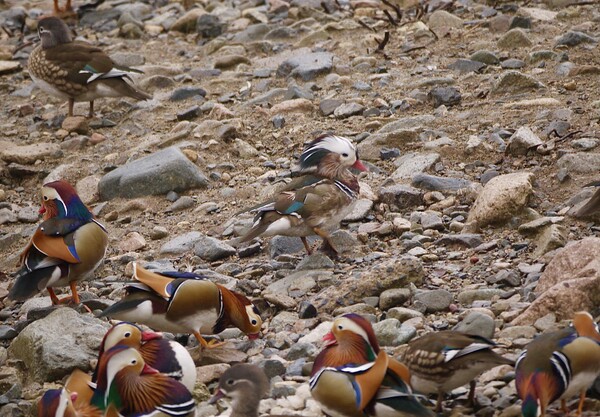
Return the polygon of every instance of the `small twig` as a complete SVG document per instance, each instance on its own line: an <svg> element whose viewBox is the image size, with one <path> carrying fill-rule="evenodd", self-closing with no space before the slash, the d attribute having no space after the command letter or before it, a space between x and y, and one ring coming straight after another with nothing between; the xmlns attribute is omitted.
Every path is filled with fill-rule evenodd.
<svg viewBox="0 0 600 417"><path fill-rule="evenodd" d="M582 133L582 131L581 130L577 130L569 133L561 137L560 137L556 140L557 142L562 141L570 137L576 135L574 134ZM553 130L553 132L556 132L556 130ZM557 135L558 137L558 134Z"/></svg>
<svg viewBox="0 0 600 417"><path fill-rule="evenodd" d="M363 21L359 19L358 22L360 25L364 27L373 32L376 32L376 30L371 27L366 23Z"/></svg>
<svg viewBox="0 0 600 417"><path fill-rule="evenodd" d="M386 32L385 30L384 37L380 42L378 40L378 46L377 51L382 52L389 41L390 39L390 34L387 30Z"/></svg>
<svg viewBox="0 0 600 417"><path fill-rule="evenodd" d="M402 19L402 12L399 6L390 2L387 0L382 0L383 3L388 6L392 8L395 12L397 16L398 21L401 21Z"/></svg>
<svg viewBox="0 0 600 417"><path fill-rule="evenodd" d="M16 47L15 48L12 52L13 55L22 49L23 49L34 44L36 42L30 41L28 41Z"/></svg>
<svg viewBox="0 0 600 417"><path fill-rule="evenodd" d="M388 10L384 9L384 13L388 19L390 23L394 26L398 26L398 24L393 17L389 12Z"/></svg>
<svg viewBox="0 0 600 417"><path fill-rule="evenodd" d="M13 37L13 32L8 28L4 25L1 25L2 29L9 37Z"/></svg>
<svg viewBox="0 0 600 417"><path fill-rule="evenodd" d="M437 34L430 28L428 26L428 29L434 36L436 40L436 41L440 39L439 38Z"/></svg>
<svg viewBox="0 0 600 417"><path fill-rule="evenodd" d="M408 53L417 50L424 49L427 47L425 46L415 46L410 48L401 50L401 53Z"/></svg>

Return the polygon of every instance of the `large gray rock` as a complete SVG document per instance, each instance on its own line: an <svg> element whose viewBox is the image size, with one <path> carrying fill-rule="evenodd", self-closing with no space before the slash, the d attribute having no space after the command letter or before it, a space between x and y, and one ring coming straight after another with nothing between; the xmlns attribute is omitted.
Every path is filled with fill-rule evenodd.
<svg viewBox="0 0 600 417"><path fill-rule="evenodd" d="M98 186L100 198L105 201L117 197L130 198L148 195L164 194L170 191L184 191L190 189L207 187L208 179L178 148L170 147L143 158L128 163L106 174L101 180Z"/></svg>
<svg viewBox="0 0 600 417"><path fill-rule="evenodd" d="M532 173L526 172L520 172L502 175L493 178L487 183L482 191L478 196L471 210L467 221L469 228L464 232L473 231L485 226L506 221L526 207L529 197L533 191L532 181L534 177Z"/></svg>
<svg viewBox="0 0 600 417"><path fill-rule="evenodd" d="M333 66L333 54L326 52L314 52L316 53L298 54L298 55L288 59L281 64L277 70L277 75L281 77L293 76L301 78L304 81L308 81L313 80L320 75L329 73Z"/></svg>
<svg viewBox="0 0 600 417"><path fill-rule="evenodd" d="M533 77L517 71L507 71L501 75L498 81L491 91L492 95L515 94L521 94L525 92L528 92L539 89L546 88L545 85Z"/></svg>
<svg viewBox="0 0 600 417"><path fill-rule="evenodd" d="M530 149L534 149L543 144L543 142L530 128L526 126L522 126L510 137L506 152L515 155L526 155Z"/></svg>
<svg viewBox="0 0 600 417"><path fill-rule="evenodd" d="M219 240L213 237L205 236L201 236L196 242L194 248L194 254L207 261L214 261L226 258L235 254L236 254L236 249L226 243Z"/></svg>
<svg viewBox="0 0 600 417"><path fill-rule="evenodd" d="M96 358L102 338L110 326L101 320L85 315L81 315L71 308L65 307L58 309L43 319L34 322L28 326L14 339L9 348L10 357L23 361L27 374L27 379L41 383L59 380L77 368L87 372L91 369L90 361Z"/></svg>
<svg viewBox="0 0 600 417"><path fill-rule="evenodd" d="M453 330L459 331L470 334L484 337L490 339L494 337L495 327L495 320L490 316L481 312L473 311L468 314L463 320L455 326Z"/></svg>
<svg viewBox="0 0 600 417"><path fill-rule="evenodd" d="M194 246L197 242L201 240L203 235L199 232L193 232L195 231L180 235L177 236L163 245L160 250L160 255L180 255L189 251L191 251Z"/></svg>
<svg viewBox="0 0 600 417"><path fill-rule="evenodd" d="M414 175L421 173L427 170L440 160L440 155L437 153L410 153L402 156L393 163L398 167L392 175L392 179L400 181L405 180L411 180Z"/></svg>
<svg viewBox="0 0 600 417"><path fill-rule="evenodd" d="M423 196L420 190L404 185L391 185L393 186L382 187L379 192L379 197L382 202L390 205L393 209L404 210L423 204Z"/></svg>
<svg viewBox="0 0 600 417"><path fill-rule="evenodd" d="M422 173L416 173L412 178L412 186L415 187L431 191L452 192L456 192L462 189L470 188L474 188L474 183L466 179L436 176Z"/></svg>

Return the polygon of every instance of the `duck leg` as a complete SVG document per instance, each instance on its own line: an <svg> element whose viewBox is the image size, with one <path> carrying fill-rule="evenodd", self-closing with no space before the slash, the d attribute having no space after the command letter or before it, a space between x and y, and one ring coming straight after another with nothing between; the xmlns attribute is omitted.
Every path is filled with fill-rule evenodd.
<svg viewBox="0 0 600 417"><path fill-rule="evenodd" d="M93 118L94 116L94 102L92 99L89 103L89 112L88 116L89 118Z"/></svg>
<svg viewBox="0 0 600 417"><path fill-rule="evenodd" d="M476 382L477 381L474 380L470 381L470 390L468 398L468 406L474 408L475 406L475 392Z"/></svg>
<svg viewBox="0 0 600 417"><path fill-rule="evenodd" d="M309 245L306 237L301 237L301 240L303 244L308 255L311 255L312 253L312 251Z"/></svg>
<svg viewBox="0 0 600 417"><path fill-rule="evenodd" d="M569 414L569 410L566 403L566 399L562 398L564 399L561 399L561 409L564 415L568 415Z"/></svg>
<svg viewBox="0 0 600 417"><path fill-rule="evenodd" d="M228 342L218 342L215 340L206 341L199 332L195 331L197 332L193 332L194 335L202 347L202 348L211 349L219 347L224 345Z"/></svg>
<svg viewBox="0 0 600 417"><path fill-rule="evenodd" d="M443 405L444 393L440 392L438 394L437 402L435 410L436 413L441 413L443 410Z"/></svg>
<svg viewBox="0 0 600 417"><path fill-rule="evenodd" d="M55 15L61 12L61 10L58 4L58 0L53 0L54 8L53 7L54 13Z"/></svg>
<svg viewBox="0 0 600 417"><path fill-rule="evenodd" d="M57 305L60 304L60 301L56 295L54 291L51 287L47 287L47 289L51 299L53 305Z"/></svg>
<svg viewBox="0 0 600 417"><path fill-rule="evenodd" d="M578 417L582 415L583 407L586 396L586 391L584 390L583 389L580 393L580 398L577 411L577 415Z"/></svg>
<svg viewBox="0 0 600 417"><path fill-rule="evenodd" d="M69 98L68 104L69 104L68 112L68 116L71 117L73 117L74 101L74 99L73 98ZM58 0L54 0L56 1Z"/></svg>
<svg viewBox="0 0 600 417"><path fill-rule="evenodd" d="M72 0L67 0L66 3L65 8L65 12L73 12L72 6L71 4Z"/></svg>

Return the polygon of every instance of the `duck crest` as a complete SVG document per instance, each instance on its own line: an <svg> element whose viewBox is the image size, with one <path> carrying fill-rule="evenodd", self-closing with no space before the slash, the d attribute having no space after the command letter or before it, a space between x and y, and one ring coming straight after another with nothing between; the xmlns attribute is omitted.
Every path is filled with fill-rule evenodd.
<svg viewBox="0 0 600 417"><path fill-rule="evenodd" d="M42 188L50 188L55 190L57 195L53 202L49 203L50 200L46 200L47 196L43 192L44 196L44 206L47 211L44 217L44 221L54 217L63 218L76 219L86 223L93 219L93 215L81 200L76 191L67 181L61 180L56 181L44 184ZM58 205L55 201L58 201Z"/></svg>

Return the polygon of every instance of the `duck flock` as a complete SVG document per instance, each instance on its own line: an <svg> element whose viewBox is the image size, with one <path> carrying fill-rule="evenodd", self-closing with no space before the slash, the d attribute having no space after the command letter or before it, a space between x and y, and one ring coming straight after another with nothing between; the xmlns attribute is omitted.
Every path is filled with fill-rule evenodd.
<svg viewBox="0 0 600 417"><path fill-rule="evenodd" d="M309 385L311 393L327 416L433 416L444 411L444 395L456 388L470 384L469 402L473 402L477 376L499 365L515 366L514 378L524 417L545 416L559 399L561 412L569 413L568 402L578 396L577 415L582 413L586 391L600 374L600 333L591 315L581 311L574 316L572 326L540 336L530 343L515 361L496 352L496 343L483 337L454 331L432 332L410 342L401 358L395 358L381 349L370 322L359 314L346 314L335 319L311 370ZM133 277L123 298L103 311L100 316L119 321L106 333L99 349L97 365L92 376L76 369L60 389L47 390L38 402L38 417L108 416L193 416L197 405L192 395L197 374L193 358L185 347L155 331L194 335L202 349L213 349L223 343L205 339L230 327L237 327L251 339L260 338L263 318L251 299L198 274L174 271L151 271L135 263ZM300 175L272 199L247 210L255 213L254 223L240 241L278 235L300 237L308 254L313 251L306 237L316 235L324 241L320 249L334 258L338 253L330 237L357 198L360 189L356 173L366 170L353 143L344 137L328 134L308 142L298 161ZM77 282L90 277L103 260L109 242L107 229L97 221L68 182L61 180L44 184L41 191L42 221L21 254L21 267L15 274L8 298L21 302L47 290L54 304L80 304ZM38 31L42 43L31 54L28 68L33 79L47 93L69 100L69 116L75 101L89 101L92 116L94 100L103 97L125 96L140 100L150 97L126 80L132 69L118 66L97 47L72 40L67 25L55 16L39 20ZM252 364L234 364L222 375L210 403L229 397L232 417L258 416L260 400L269 394L269 381L262 369ZM53 288L69 286L72 296L59 299Z"/></svg>

